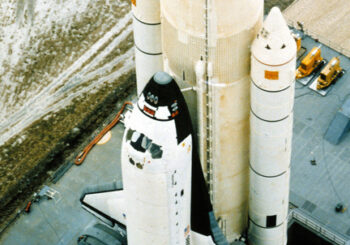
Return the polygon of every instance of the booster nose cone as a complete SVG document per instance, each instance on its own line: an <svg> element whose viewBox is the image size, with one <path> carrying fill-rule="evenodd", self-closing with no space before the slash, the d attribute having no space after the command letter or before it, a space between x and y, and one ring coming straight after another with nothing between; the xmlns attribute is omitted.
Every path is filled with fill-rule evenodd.
<svg viewBox="0 0 350 245"><path fill-rule="evenodd" d="M280 65L285 63L291 60L296 54L296 44L294 40L282 14L279 8L274 7L270 12L265 21L261 30L254 41L252 47L252 53L255 58L261 62L270 65Z"/></svg>
<svg viewBox="0 0 350 245"><path fill-rule="evenodd" d="M165 72L157 72L154 76L154 80L157 84L162 85L166 85L170 83L173 79L170 75Z"/></svg>
<svg viewBox="0 0 350 245"><path fill-rule="evenodd" d="M289 30L284 18L279 8L277 7L273 7L269 13L265 21L263 26L268 30L273 33L274 32L279 32L277 33L284 31L289 32Z"/></svg>

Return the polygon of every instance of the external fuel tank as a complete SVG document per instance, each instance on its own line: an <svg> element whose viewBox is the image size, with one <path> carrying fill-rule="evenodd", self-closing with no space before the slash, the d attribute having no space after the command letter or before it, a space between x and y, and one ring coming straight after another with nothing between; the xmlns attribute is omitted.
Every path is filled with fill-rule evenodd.
<svg viewBox="0 0 350 245"><path fill-rule="evenodd" d="M184 93L194 125L197 129L201 160L208 185L216 216L219 220L225 234L230 242L239 236L247 226L249 182L248 176L249 170L249 122L250 100L250 46L262 25L263 15L263 0L162 0L161 4L162 42L164 69L174 77L182 89L188 88Z"/></svg>

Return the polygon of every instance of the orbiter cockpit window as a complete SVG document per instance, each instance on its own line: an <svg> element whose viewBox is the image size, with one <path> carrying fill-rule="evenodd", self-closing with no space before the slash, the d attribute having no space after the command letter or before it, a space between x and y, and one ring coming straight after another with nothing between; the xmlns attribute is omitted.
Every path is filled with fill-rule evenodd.
<svg viewBox="0 0 350 245"><path fill-rule="evenodd" d="M148 149L150 146L152 141L148 138L145 136L144 136L142 140L141 145L144 149Z"/></svg>
<svg viewBox="0 0 350 245"><path fill-rule="evenodd" d="M126 136L126 141L131 141L130 143L132 147L136 150L144 153L147 149L150 152L153 159L159 159L162 157L163 151L161 150L161 146L160 146L151 142L153 141L143 134L140 133L134 130L129 129Z"/></svg>
<svg viewBox="0 0 350 245"><path fill-rule="evenodd" d="M141 134L139 132L135 131L134 131L132 135L131 140L133 142L137 142L141 136Z"/></svg>
<svg viewBox="0 0 350 245"><path fill-rule="evenodd" d="M152 156L152 158L157 159L161 158L162 157L162 153L163 153L160 146L153 143L150 148L150 152Z"/></svg>
<svg viewBox="0 0 350 245"><path fill-rule="evenodd" d="M144 134L140 134L139 132L135 131L134 131L131 138L131 143L130 143L132 147L136 150L141 152L145 152L146 150L147 149L142 146L142 143L144 136L145 138Z"/></svg>
<svg viewBox="0 0 350 245"><path fill-rule="evenodd" d="M130 129L127 131L126 140L127 141L131 140L131 138L133 134L135 131L131 129Z"/></svg>

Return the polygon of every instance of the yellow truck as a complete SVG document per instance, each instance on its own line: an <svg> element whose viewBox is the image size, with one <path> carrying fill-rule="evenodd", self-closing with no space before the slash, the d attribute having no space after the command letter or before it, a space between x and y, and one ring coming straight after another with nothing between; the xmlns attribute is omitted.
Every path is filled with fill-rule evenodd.
<svg viewBox="0 0 350 245"><path fill-rule="evenodd" d="M302 61L296 72L296 79L298 79L309 76L312 73L316 71L320 68L325 64L325 62L321 55L321 51L320 47L314 47L307 55Z"/></svg>
<svg viewBox="0 0 350 245"><path fill-rule="evenodd" d="M321 71L320 75L317 80L317 90L319 90L324 89L328 87L340 77L344 74L344 72L340 65L340 61L338 57L333 57L335 58L332 58L325 68Z"/></svg>
<svg viewBox="0 0 350 245"><path fill-rule="evenodd" d="M305 54L306 50L306 48L304 47L302 47L302 36L298 33L293 33L292 31L292 35L296 43L297 49L297 60L298 60Z"/></svg>

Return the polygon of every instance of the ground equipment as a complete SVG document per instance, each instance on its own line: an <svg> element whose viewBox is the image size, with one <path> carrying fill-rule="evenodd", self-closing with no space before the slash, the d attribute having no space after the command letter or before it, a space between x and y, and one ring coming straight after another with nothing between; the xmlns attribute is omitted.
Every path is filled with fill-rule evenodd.
<svg viewBox="0 0 350 245"><path fill-rule="evenodd" d="M296 72L296 79L304 78L304 77L308 76L314 72L317 72L325 63L325 62L321 55L321 51L320 46L318 47L314 47L307 55L302 61L299 67Z"/></svg>
<svg viewBox="0 0 350 245"><path fill-rule="evenodd" d="M325 88L329 87L332 83L336 82L336 80L344 74L344 72L340 65L340 61L338 57L335 57L331 59L331 60L327 65L321 72L320 75L317 80L317 90L325 89Z"/></svg>

